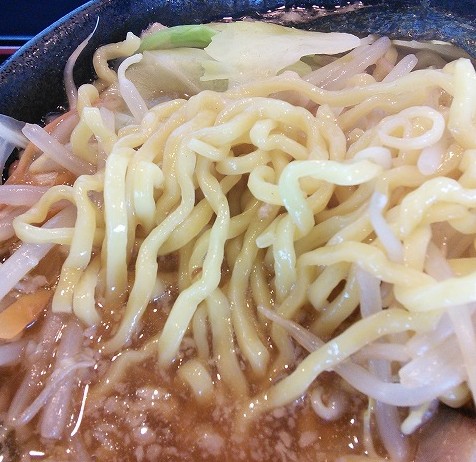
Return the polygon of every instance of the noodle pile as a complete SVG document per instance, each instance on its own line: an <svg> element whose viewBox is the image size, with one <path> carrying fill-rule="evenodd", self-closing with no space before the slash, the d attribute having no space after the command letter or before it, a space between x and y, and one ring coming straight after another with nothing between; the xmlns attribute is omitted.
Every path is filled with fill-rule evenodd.
<svg viewBox="0 0 476 462"><path fill-rule="evenodd" d="M476 74L470 59L462 58L447 63L430 49L407 55L385 38L367 37L345 55L314 57L313 70L305 74L291 67L275 75L235 82L220 91L206 89L185 97L144 96L133 72L141 65L140 39L131 34L124 42L104 47L96 53L95 66L99 80L71 91L72 108L47 130L27 124L22 132L36 147L29 161L22 157L18 168L27 163L26 181L15 171L0 193L5 195L4 240L17 239L19 243L0 268L2 316L25 295L20 286L48 253L59 246L63 257L57 282L49 282L36 271L35 289L45 294L31 320L44 311L75 314L68 328L74 337L80 328L107 326L95 352L75 347L77 362L61 364L64 378L93 366L100 357L115 359L89 390L96 396L108 395L133 365L154 357L164 370L172 366L198 404L213 402L216 383L221 381L237 404L236 417L242 424L307 395L316 413L327 421L339 417L343 403L328 407L316 380L324 371L334 371L355 390L369 397L369 409L385 449L394 460L408 460L409 451L405 434L412 434L432 413L438 401L459 408L476 397L475 328L476 276L476 125ZM162 326L145 335L147 313L164 300L174 300ZM29 319L8 335L0 349L23 342L21 334ZM22 204L9 202L14 194L23 182ZM121 57L117 73L107 63ZM176 261L176 280L166 265Z"/></svg>

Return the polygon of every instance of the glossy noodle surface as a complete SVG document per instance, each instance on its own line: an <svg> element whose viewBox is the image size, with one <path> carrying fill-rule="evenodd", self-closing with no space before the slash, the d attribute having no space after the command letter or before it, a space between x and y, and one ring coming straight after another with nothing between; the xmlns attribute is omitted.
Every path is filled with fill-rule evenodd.
<svg viewBox="0 0 476 462"><path fill-rule="evenodd" d="M476 234L476 74L471 59L448 44L393 42L385 37L301 31L263 22L238 22L168 28L155 23L139 37L130 32L123 42L100 47L93 60L98 79L77 89L72 78L73 55L64 73L70 108L43 127L0 117L0 136L21 152L5 185L0 186L0 235L3 260L0 270L0 452L5 460L175 460L424 461L429 447L427 425L446 405L471 414L476 389L475 340Z"/></svg>

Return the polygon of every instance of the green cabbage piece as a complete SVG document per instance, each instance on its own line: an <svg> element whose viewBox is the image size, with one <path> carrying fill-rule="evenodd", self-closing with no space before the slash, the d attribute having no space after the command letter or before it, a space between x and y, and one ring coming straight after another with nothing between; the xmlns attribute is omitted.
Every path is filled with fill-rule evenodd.
<svg viewBox="0 0 476 462"><path fill-rule="evenodd" d="M176 48L184 47L195 48L204 48L210 44L212 36L217 32L207 25L182 25L161 29L151 34L144 37L141 41L141 45L139 51Z"/></svg>

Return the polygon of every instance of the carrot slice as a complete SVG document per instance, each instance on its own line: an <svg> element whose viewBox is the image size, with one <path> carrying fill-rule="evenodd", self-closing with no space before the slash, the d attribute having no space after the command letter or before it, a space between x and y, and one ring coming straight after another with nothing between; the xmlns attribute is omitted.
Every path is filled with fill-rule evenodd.
<svg viewBox="0 0 476 462"><path fill-rule="evenodd" d="M34 293L23 295L10 305L6 309L0 313L0 339L8 340L13 338L20 333L30 324L35 320L44 309L48 303L53 293L48 289L40 289Z"/></svg>

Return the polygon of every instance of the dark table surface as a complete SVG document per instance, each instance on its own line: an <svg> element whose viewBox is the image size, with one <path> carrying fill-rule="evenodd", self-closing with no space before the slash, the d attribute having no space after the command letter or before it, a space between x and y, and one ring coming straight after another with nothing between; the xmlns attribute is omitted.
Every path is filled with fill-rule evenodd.
<svg viewBox="0 0 476 462"><path fill-rule="evenodd" d="M12 0L2 2L0 18L0 63L21 45L57 20L76 8L86 2L86 0L50 0L46 1L32 0Z"/></svg>

